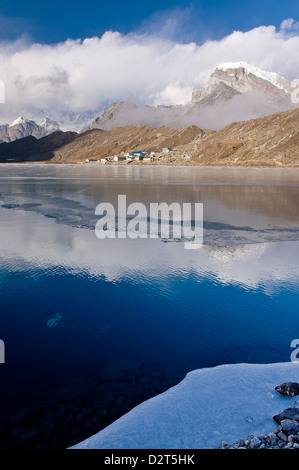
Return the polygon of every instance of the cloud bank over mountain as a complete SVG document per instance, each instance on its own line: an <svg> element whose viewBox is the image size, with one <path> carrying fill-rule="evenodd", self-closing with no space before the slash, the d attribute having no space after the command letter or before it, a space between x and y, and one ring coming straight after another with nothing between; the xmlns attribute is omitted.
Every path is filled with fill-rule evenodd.
<svg viewBox="0 0 299 470"><path fill-rule="evenodd" d="M202 86L216 66L223 62L245 61L267 71L274 71L290 80L299 78L299 65L298 61L299 39L298 24L291 19L285 19L278 30L273 26L261 26L246 32L235 31L220 40L207 41L200 45L193 42L182 43L160 37L156 34L134 33L123 35L117 32L108 31L101 37L73 40L51 45L33 43L21 38L14 42L2 42L0 50L0 78L5 81L6 102L0 106L0 123L13 119L23 110L41 109L56 118L57 114L69 111L81 113L94 110L98 113L113 102L126 100L153 105L185 104L191 100L192 91Z"/></svg>

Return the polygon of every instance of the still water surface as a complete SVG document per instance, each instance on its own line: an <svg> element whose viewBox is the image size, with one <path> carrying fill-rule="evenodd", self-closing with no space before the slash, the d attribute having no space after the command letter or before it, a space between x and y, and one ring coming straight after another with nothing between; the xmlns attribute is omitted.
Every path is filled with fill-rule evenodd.
<svg viewBox="0 0 299 470"><path fill-rule="evenodd" d="M3 447L66 447L96 432L139 403L177 383L192 369L239 362L264 363L290 360L292 339L299 338L299 169L261 169L137 167L106 167L74 165L0 165L0 337L5 343L6 363L0 364L1 396L0 409L1 413L0 442ZM204 246L198 250L185 250L183 243L164 243L159 239L128 239L98 240L94 231L96 221L95 208L101 201L116 204L118 194L126 194L128 202L181 202L202 202L204 206Z"/></svg>

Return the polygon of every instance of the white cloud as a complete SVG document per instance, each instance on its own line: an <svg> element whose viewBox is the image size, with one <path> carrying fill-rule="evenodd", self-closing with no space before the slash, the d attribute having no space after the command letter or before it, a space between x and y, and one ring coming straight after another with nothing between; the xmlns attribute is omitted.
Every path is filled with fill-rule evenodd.
<svg viewBox="0 0 299 470"><path fill-rule="evenodd" d="M291 30L295 30L295 31L299 29L299 22L295 22L294 19L290 18L283 21L282 22L280 26L280 30L282 31Z"/></svg>
<svg viewBox="0 0 299 470"><path fill-rule="evenodd" d="M208 41L201 45L194 43L180 43L151 35L131 33L127 35L109 31L102 36L82 40L69 40L55 45L28 44L28 40L19 40L13 43L2 42L0 52L0 77L6 84L6 104L0 107L0 121L6 115L22 108L41 108L50 111L64 111L70 109L74 111L99 110L115 101L129 99L149 104L165 104L186 103L190 98L192 91L202 85L216 66L222 62L242 60L266 70L274 71L291 80L299 77L298 51L299 47L299 35L294 34L296 24L291 18L283 21L279 30L272 26L262 26L246 32L236 31L220 40ZM290 36L290 28L293 32Z"/></svg>

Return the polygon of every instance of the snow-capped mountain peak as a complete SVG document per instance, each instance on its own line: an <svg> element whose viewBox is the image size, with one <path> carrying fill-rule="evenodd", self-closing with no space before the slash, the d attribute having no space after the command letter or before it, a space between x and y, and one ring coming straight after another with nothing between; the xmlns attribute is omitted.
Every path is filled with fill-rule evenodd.
<svg viewBox="0 0 299 470"><path fill-rule="evenodd" d="M47 130L52 131L59 130L60 128L58 122L48 116L46 116L41 119L42 120L37 121L37 124Z"/></svg>
<svg viewBox="0 0 299 470"><path fill-rule="evenodd" d="M33 136L38 139L47 135L51 133L59 130L59 126L57 122L50 118L46 117L39 123L33 120L24 118L23 115L21 115L10 124L5 124L0 126L0 143L5 142L10 142L14 140L19 139L30 136Z"/></svg>
<svg viewBox="0 0 299 470"><path fill-rule="evenodd" d="M288 91L282 82L285 80L276 73L274 72L270 72L266 71L242 61L238 62L227 62L220 65L215 69L226 72L231 70L244 69L245 73L254 75L258 78L260 78L269 82L273 85L282 90L286 93L288 93Z"/></svg>
<svg viewBox="0 0 299 470"><path fill-rule="evenodd" d="M292 91L291 83L286 79L273 72L266 71L259 68L244 61L230 62L223 63L217 66L206 83L199 89L194 91L192 95L192 102L200 104L200 106L211 106L218 102L219 103L235 99L236 95L242 95L244 96L249 94L259 96L257 103L261 109L263 103L268 108L269 112L290 108L291 104L290 96Z"/></svg>
<svg viewBox="0 0 299 470"><path fill-rule="evenodd" d="M18 125L22 125L26 124L27 120L22 117L24 116L20 116L10 124L9 127L13 127Z"/></svg>
<svg viewBox="0 0 299 470"><path fill-rule="evenodd" d="M291 99L292 87L289 81L276 73L263 70L244 61L226 62L217 66L206 82L200 88L193 91L191 101L185 105L159 106L142 105L124 101L112 104L106 110L77 112L67 109L52 110L46 109L27 109L9 110L9 119L4 114L2 118L6 124L0 125L0 142L8 142L31 135L37 138L42 137L59 130L80 132L87 129L99 128L107 130L126 125L148 125L156 127L163 126L176 127L180 128L195 125L202 128L217 129L235 121L251 119L284 110L290 109L295 106ZM6 123L18 116L10 125Z"/></svg>

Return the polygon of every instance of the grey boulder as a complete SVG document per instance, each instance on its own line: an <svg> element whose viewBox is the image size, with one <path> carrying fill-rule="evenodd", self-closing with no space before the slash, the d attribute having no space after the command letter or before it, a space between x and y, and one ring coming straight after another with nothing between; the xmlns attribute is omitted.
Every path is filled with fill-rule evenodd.
<svg viewBox="0 0 299 470"><path fill-rule="evenodd" d="M283 395L289 396L293 397L299 394L299 383L293 382L286 382L282 384L275 387L275 390L279 393Z"/></svg>

